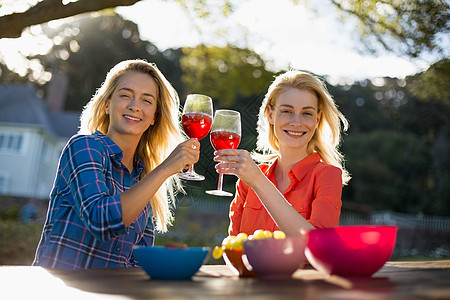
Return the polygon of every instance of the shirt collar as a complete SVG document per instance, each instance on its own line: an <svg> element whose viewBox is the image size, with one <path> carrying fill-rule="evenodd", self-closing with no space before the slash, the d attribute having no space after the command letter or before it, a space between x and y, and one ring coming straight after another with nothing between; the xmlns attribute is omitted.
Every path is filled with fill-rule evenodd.
<svg viewBox="0 0 450 300"><path fill-rule="evenodd" d="M92 134L94 135L100 139L106 145L107 151L109 156L116 161L116 162L121 163L123 156L123 152L121 148L113 141L107 136L98 130ZM140 174L143 169L144 171L144 164L136 155L134 158L134 168L138 175L139 174Z"/></svg>
<svg viewBox="0 0 450 300"><path fill-rule="evenodd" d="M297 179L297 180L301 180L310 170L312 166L322 161L322 158L316 151L305 158L292 168L290 172L294 174Z"/></svg>
<svg viewBox="0 0 450 300"><path fill-rule="evenodd" d="M297 179L297 180L301 180L310 170L312 166L322 161L322 159L320 155L316 152L312 154L311 154L296 164L289 172L289 173L294 175ZM274 181L274 168L278 161L277 157L272 164L269 167L265 173L268 178L272 181Z"/></svg>

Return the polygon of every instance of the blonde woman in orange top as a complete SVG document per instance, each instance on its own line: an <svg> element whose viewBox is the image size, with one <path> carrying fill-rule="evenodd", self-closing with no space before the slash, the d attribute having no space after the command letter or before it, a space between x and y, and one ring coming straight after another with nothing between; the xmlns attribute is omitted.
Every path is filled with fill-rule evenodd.
<svg viewBox="0 0 450 300"><path fill-rule="evenodd" d="M230 207L230 218L229 235L236 235L241 232L252 234L257 228L274 231L280 229L288 235L299 235L303 229L338 226L342 202L341 201L342 187L350 180L350 176L343 166L343 156L338 150L342 131L348 129L348 121L338 109L332 97L321 80L310 73L292 70L278 76L270 86L261 106L258 123L257 153L251 155L247 150L235 149L215 151L216 168L219 173L235 175L239 178L235 197Z"/></svg>

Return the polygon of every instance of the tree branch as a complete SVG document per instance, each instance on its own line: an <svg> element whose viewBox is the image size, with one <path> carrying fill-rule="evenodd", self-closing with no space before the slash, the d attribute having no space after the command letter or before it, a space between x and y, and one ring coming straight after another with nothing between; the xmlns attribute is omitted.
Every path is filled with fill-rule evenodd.
<svg viewBox="0 0 450 300"><path fill-rule="evenodd" d="M113 8L119 6L130 6L142 0L80 0L64 5L63 5L61 0L45 0L40 2L26 11L21 13L15 13L0 17L0 38L16 38L20 37L24 29L32 25L42 24L49 21L68 17L88 12L98 11L108 8Z"/></svg>

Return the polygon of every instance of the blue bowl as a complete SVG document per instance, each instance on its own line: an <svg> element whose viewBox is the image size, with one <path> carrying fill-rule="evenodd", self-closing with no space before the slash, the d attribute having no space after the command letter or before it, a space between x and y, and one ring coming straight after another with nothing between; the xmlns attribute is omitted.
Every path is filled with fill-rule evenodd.
<svg viewBox="0 0 450 300"><path fill-rule="evenodd" d="M133 250L134 256L137 261L143 270L149 275L151 279L170 280L188 280L198 271L205 261L211 249L207 247L172 248L157 246L151 247L135 246Z"/></svg>

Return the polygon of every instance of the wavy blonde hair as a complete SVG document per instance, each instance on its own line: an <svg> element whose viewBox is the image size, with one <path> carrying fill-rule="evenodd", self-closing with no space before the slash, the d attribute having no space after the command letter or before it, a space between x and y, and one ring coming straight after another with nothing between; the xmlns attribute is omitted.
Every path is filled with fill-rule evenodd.
<svg viewBox="0 0 450 300"><path fill-rule="evenodd" d="M170 153L182 139L182 136L179 123L180 111L179 97L176 91L160 71L155 64L142 60L126 60L115 65L108 73L104 82L84 108L81 115L80 134L91 134L98 130L107 135L110 122L109 115L106 114L106 105L122 77L128 72L133 71L147 74L153 78L157 85L158 91L154 125L149 127L142 135L137 147L135 155L143 161L145 167L140 176L142 178L160 164ZM174 198L177 192L184 191L177 176L171 176L160 188L150 201L153 212L153 217L156 223L156 229L162 232L166 232L168 227L173 221L172 209L175 205Z"/></svg>
<svg viewBox="0 0 450 300"><path fill-rule="evenodd" d="M318 77L306 72L294 70L290 70L276 77L270 86L261 105L259 115L257 126L258 135L257 140L257 150L261 153L253 153L254 158L260 161L268 162L273 160L278 155L279 149L279 143L274 131L274 126L270 124L268 115L269 107L273 110L280 94L292 88L309 91L316 96L318 103L318 113L321 115L318 126L311 140L308 144L308 153L317 152L326 163L336 166L342 170L342 177L343 185L346 185L350 179L350 175L343 165L344 158L338 149L341 142L341 132L347 130L349 125L347 120L343 114L339 111L332 97L328 91L325 85Z"/></svg>

